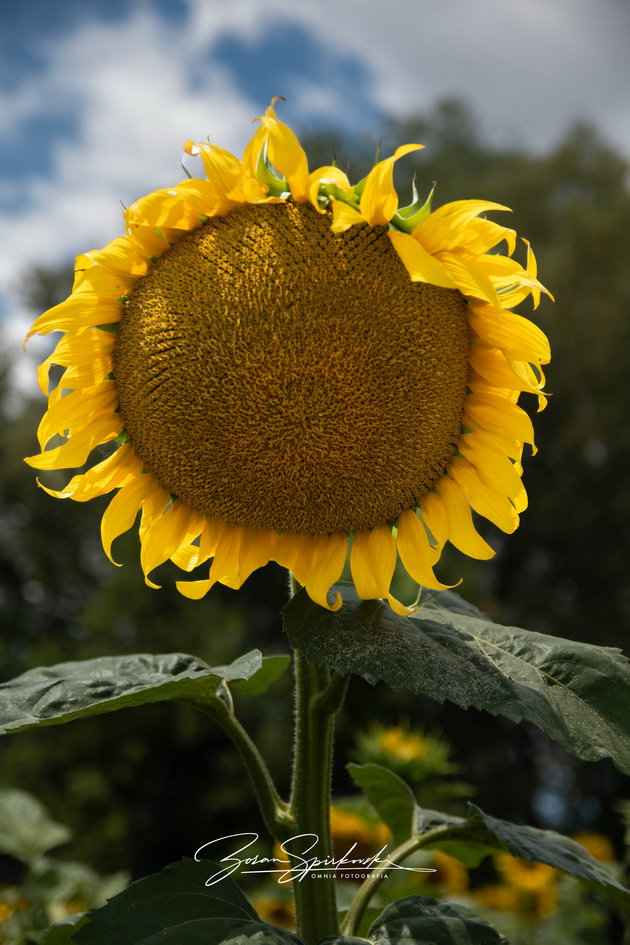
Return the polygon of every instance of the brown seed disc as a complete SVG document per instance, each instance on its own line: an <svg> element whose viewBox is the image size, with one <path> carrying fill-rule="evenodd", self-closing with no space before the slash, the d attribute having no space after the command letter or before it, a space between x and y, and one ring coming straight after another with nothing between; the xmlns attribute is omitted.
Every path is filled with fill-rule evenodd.
<svg viewBox="0 0 630 945"><path fill-rule="evenodd" d="M235 208L228 216L211 219L176 243L132 288L120 322L114 354L114 373L122 416L134 449L159 482L193 508L233 524L310 534L359 530L395 520L401 511L414 506L445 471L457 445L467 384L469 335L465 301L458 291L412 282L383 227L357 226L339 236L330 231L330 214L318 214L311 205L288 202Z"/></svg>

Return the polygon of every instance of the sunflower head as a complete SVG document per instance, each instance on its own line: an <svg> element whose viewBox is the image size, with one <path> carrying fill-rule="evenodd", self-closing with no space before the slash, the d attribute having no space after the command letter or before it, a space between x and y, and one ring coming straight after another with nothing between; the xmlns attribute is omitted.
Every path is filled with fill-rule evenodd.
<svg viewBox="0 0 630 945"><path fill-rule="evenodd" d="M187 142L184 150L200 157L206 175L148 195L125 210L126 234L100 250L78 256L72 295L37 319L30 334L62 331L62 338L39 370L40 387L47 394L49 368L64 368L38 432L42 452L26 461L41 470L89 466L53 496L84 501L116 490L102 520L102 543L111 559L113 541L140 517L141 561L148 585L152 571L169 558L187 573L211 560L208 577L177 582L182 594L199 599L217 582L236 588L256 569L273 560L290 569L315 602L334 610L342 603L328 594L344 568L349 548L352 577L360 598L387 598L398 614L412 612L389 593L397 556L419 586L442 588L433 570L447 541L474 558L490 558L494 551L474 529L472 509L510 533L526 503L520 464L524 443L533 444L532 422L516 402L523 391L536 393L544 406L542 365L550 359L547 340L539 328L510 310L530 294L536 305L542 290L529 244L524 267L511 258L516 244L515 232L485 218L487 212L507 208L477 200L456 201L431 212L430 201L400 208L392 177L395 161L421 146L401 146L355 186L336 166L309 170L306 156L293 132L277 119L272 103L240 160L214 144Z"/></svg>

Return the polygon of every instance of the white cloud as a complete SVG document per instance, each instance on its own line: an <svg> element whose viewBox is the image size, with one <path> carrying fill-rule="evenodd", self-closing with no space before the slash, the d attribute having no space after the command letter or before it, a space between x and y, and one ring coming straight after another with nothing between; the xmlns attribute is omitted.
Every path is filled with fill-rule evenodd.
<svg viewBox="0 0 630 945"><path fill-rule="evenodd" d="M496 0L388 0L316 0L297 3L293 0L188 0L189 18L178 25L165 21L148 1L131 6L127 20L115 22L83 18L60 40L44 42L39 51L45 64L43 71L27 75L11 94L0 92L0 134L9 134L23 120L43 114L70 114L76 119L77 137L57 140L52 149L52 164L48 173L20 178L14 208L0 213L4 246L0 261L0 280L18 328L11 334L21 335L25 320L10 286L31 262L55 263L110 240L122 231L120 205L184 177L178 165L181 146L186 139L207 137L239 154L252 131L251 119L267 102L251 102L236 86L231 75L207 54L227 31L251 43L278 24L300 23L331 56L356 57L371 76L375 107L401 116L428 107L441 95L464 95L473 103L489 134L507 132L533 146L546 146L563 132L567 120L584 115L597 119L614 141L630 150L627 38L628 7L612 0L532 0L519 4ZM333 76L322 74L313 79L311 69L294 88L276 90L290 98L291 111L307 126L310 115L348 111L356 124L360 101L342 102ZM43 146L31 140L22 143L24 149Z"/></svg>

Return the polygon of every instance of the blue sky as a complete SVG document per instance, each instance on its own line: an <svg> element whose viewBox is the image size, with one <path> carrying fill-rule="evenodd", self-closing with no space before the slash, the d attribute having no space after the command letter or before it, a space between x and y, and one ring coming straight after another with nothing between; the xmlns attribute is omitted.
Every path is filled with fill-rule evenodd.
<svg viewBox="0 0 630 945"><path fill-rule="evenodd" d="M281 118L305 132L335 122L351 133L368 131L377 139L384 114L406 115L430 108L440 97L460 96L472 103L489 138L521 142L533 151L549 147L575 118L592 118L615 144L630 154L629 57L630 5L623 0L302 0L25 0L0 5L0 220L4 239L0 263L0 311L4 316L4 339L11 342L21 335L27 321L14 288L31 263L56 264L121 234L120 204L181 179L181 148L184 140L206 138L239 153L252 133L251 119L260 114L273 95L285 95Z"/></svg>

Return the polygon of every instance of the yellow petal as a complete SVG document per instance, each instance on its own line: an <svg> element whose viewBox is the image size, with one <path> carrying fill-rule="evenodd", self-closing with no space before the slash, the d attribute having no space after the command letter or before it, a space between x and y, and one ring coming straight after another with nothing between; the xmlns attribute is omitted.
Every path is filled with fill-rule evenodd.
<svg viewBox="0 0 630 945"><path fill-rule="evenodd" d="M476 218L468 222L457 243L457 247L474 256L479 256L487 253L505 239L507 245L507 251L510 256L514 253L516 245L516 234L515 230L505 227L486 219Z"/></svg>
<svg viewBox="0 0 630 945"><path fill-rule="evenodd" d="M265 553L271 549L272 533L267 531L266 538L259 534L253 536L253 541L248 548L248 535L251 530L238 526L224 525L216 546L214 558L208 579L189 582L177 582L177 590L189 599L201 599L218 582L231 587L240 587L253 570L266 564L270 559ZM265 531L257 528L254 532Z"/></svg>
<svg viewBox="0 0 630 945"><path fill-rule="evenodd" d="M268 154L271 163L288 181L292 196L297 202L306 202L309 198L309 177L307 156L293 131L275 117L273 109L269 109L267 114L260 119L268 133Z"/></svg>
<svg viewBox="0 0 630 945"><path fill-rule="evenodd" d="M474 466L480 479L488 486L503 493L513 501L521 494L522 484L518 467L489 439L481 435L472 433L460 435L458 442L458 448L469 462Z"/></svg>
<svg viewBox="0 0 630 945"><path fill-rule="evenodd" d="M423 520L430 533L428 537L431 549L431 566L439 559L443 547L448 538L448 520L444 504L440 496L434 492L428 492L420 501L420 508Z"/></svg>
<svg viewBox="0 0 630 945"><path fill-rule="evenodd" d="M170 507L147 528L142 537L142 543L140 559L146 582L149 586L158 587L149 581L147 576L150 572L170 558L180 547L188 545L192 540L200 535L205 516L193 510L179 498Z"/></svg>
<svg viewBox="0 0 630 945"><path fill-rule="evenodd" d="M456 288L455 282L446 268L441 262L426 251L422 245L409 234L390 229L388 235L397 253L408 272L412 282L423 282L447 288Z"/></svg>
<svg viewBox="0 0 630 945"><path fill-rule="evenodd" d="M385 524L380 524L370 531L359 531L354 533L350 562L352 577L358 596L363 599L387 599L394 612L402 616L408 616L417 610L416 606L407 607L390 594L389 589L396 565L396 545L389 527Z"/></svg>
<svg viewBox="0 0 630 945"><path fill-rule="evenodd" d="M51 354L38 369L38 383L43 393L47 393L49 371L52 364L67 368L59 385L64 388L79 388L94 387L102 381L112 368L111 353L115 343L115 336L111 332L87 329L75 335L64 335Z"/></svg>
<svg viewBox="0 0 630 945"><path fill-rule="evenodd" d="M75 261L75 272L72 293L76 296L90 297L95 299L106 298L115 300L126 294L136 281L136 275L117 272L99 265L94 262L88 254L80 254Z"/></svg>
<svg viewBox="0 0 630 945"><path fill-rule="evenodd" d="M240 161L228 151L209 142L197 142L187 141L184 146L185 152L189 154L200 154L207 178L214 190L218 200L226 202L227 206L234 200L242 200L242 186L244 171Z"/></svg>
<svg viewBox="0 0 630 945"><path fill-rule="evenodd" d="M72 296L65 301L43 313L34 323L31 329L26 336L25 341L36 334L44 335L54 331L69 332L76 332L86 328L120 322L122 307L120 302L110 299L88 300L81 296L77 297Z"/></svg>
<svg viewBox="0 0 630 945"><path fill-rule="evenodd" d="M59 491L50 489L39 483L40 487L49 494L57 498L71 498L76 501L87 501L95 497L103 495L114 489L124 485L133 478L140 475L142 471L142 463L134 454L131 444L125 444L117 449L113 454L84 473L74 476L65 488Z"/></svg>
<svg viewBox="0 0 630 945"><path fill-rule="evenodd" d="M512 534L520 522L514 507L505 493L487 485L483 482L473 467L466 458L455 456L449 464L449 474L465 495L473 509L508 534Z"/></svg>
<svg viewBox="0 0 630 945"><path fill-rule="evenodd" d="M179 593L184 597L195 600L199 600L204 597L216 582L216 580L204 579L206 580L188 581L180 581L176 582L176 587Z"/></svg>
<svg viewBox="0 0 630 945"><path fill-rule="evenodd" d="M480 213L490 210L509 211L508 207L493 202L478 200L460 200L445 204L433 211L414 232L414 236L421 241L427 252L434 253L445 251L451 251L463 245L470 251L470 225ZM505 237L502 234L496 242ZM514 232L506 230L506 234ZM497 245L493 242L491 246Z"/></svg>
<svg viewBox="0 0 630 945"><path fill-rule="evenodd" d="M37 433L40 446L43 451L48 443L56 434L63 434L67 431L84 428L93 422L92 418L96 415L105 415L113 413L117 404L117 392L113 381L104 381L93 389L74 391L56 400L44 415L39 425Z"/></svg>
<svg viewBox="0 0 630 945"><path fill-rule="evenodd" d="M441 583L434 575L431 564L431 550L427 534L424 526L413 510L406 510L400 514L398 521L398 529L396 541L399 556L408 574L421 586L434 589L445 589L450 586Z"/></svg>
<svg viewBox="0 0 630 945"><path fill-rule="evenodd" d="M80 258L91 261L95 266L101 267L117 276L130 277L136 278L146 274L148 267L148 261L137 253L136 249L126 236L115 238L102 249L87 252Z"/></svg>
<svg viewBox="0 0 630 945"><path fill-rule="evenodd" d="M396 545L388 525L382 524L369 531L355 531L350 558L350 564L352 577L358 596L363 599L377 599L387 597L396 562Z"/></svg>
<svg viewBox="0 0 630 945"><path fill-rule="evenodd" d="M152 475L144 473L121 488L111 501L102 518L101 525L101 533L102 543L106 554L112 563L117 564L111 556L111 546L116 537L129 530L133 525L139 510L155 490L159 489Z"/></svg>
<svg viewBox="0 0 630 945"><path fill-rule="evenodd" d="M25 459L28 464L38 469L75 468L82 466L87 459L90 453L96 446L104 444L118 436L123 431L123 422L120 413L113 413L95 418L84 430L71 434L67 442L58 447Z"/></svg>
<svg viewBox="0 0 630 945"><path fill-rule="evenodd" d="M332 202L333 220L331 226L331 231L336 234L340 234L344 232L352 226L365 224L367 222L365 218L359 211L342 201L333 198Z"/></svg>
<svg viewBox="0 0 630 945"><path fill-rule="evenodd" d="M491 547L478 533L473 524L470 506L465 496L457 484L446 476L443 476L436 485L437 492L443 499L447 514L449 526L449 541L464 554L470 557L484 560L493 557L495 553Z"/></svg>
<svg viewBox="0 0 630 945"><path fill-rule="evenodd" d="M422 145L409 144L398 147L393 156L378 163L368 174L360 201L360 211L371 226L387 225L397 211L399 199L393 183L393 170L395 162L408 153L421 149Z"/></svg>
<svg viewBox="0 0 630 945"><path fill-rule="evenodd" d="M534 445L534 434L533 427L530 417L520 407L504 398L488 394L480 394L474 393L466 397L463 419L463 425L474 432L482 432L499 433L518 440L523 443Z"/></svg>
<svg viewBox="0 0 630 945"><path fill-rule="evenodd" d="M325 166L317 169L309 175L307 187L310 202L318 212L325 213L325 209L320 204L318 199L319 191L322 186L333 184L341 190L351 194L352 188L346 174L341 171L338 167L332 166Z"/></svg>
<svg viewBox="0 0 630 945"><path fill-rule="evenodd" d="M476 303L469 306L469 323L473 333L473 339L477 338L483 343L501 348L507 356L515 359L547 364L551 357L549 341L540 328L523 316L504 310L499 314L491 307Z"/></svg>
<svg viewBox="0 0 630 945"><path fill-rule="evenodd" d="M483 384L500 389L509 389L534 393L539 393L544 379L542 372L538 378L527 362L521 362L509 361L501 350L478 345L470 345L469 362L473 369L473 373L469 380L469 387L475 391L475 374L479 379L479 389L482 393Z"/></svg>
<svg viewBox="0 0 630 945"><path fill-rule="evenodd" d="M335 601L332 605L328 603L328 592L333 584L337 582L341 576L344 567L347 554L347 538L345 533L341 532L330 535L322 535L312 538L313 550L313 559L311 568L305 584L305 589L312 600L328 610L335 611L341 607L342 601L340 593L336 593Z"/></svg>
<svg viewBox="0 0 630 945"><path fill-rule="evenodd" d="M477 260L473 261L455 253L441 252L436 255L448 271L456 286L464 296L489 302L499 310L501 306L497 293L490 279L477 264Z"/></svg>
<svg viewBox="0 0 630 945"><path fill-rule="evenodd" d="M233 569L229 571L221 578L220 582L234 589L238 589L254 571L267 565L272 558L275 533L268 529L260 528L248 528L244 537L240 544L239 553Z"/></svg>
<svg viewBox="0 0 630 945"><path fill-rule="evenodd" d="M268 131L264 124L260 124L257 128L253 136L246 146L241 164L247 177L256 180L259 159L268 137Z"/></svg>
<svg viewBox="0 0 630 945"><path fill-rule="evenodd" d="M286 532L277 536L274 548L273 558L279 565L288 569L299 584L305 586L310 572L313 556L313 540L310 536Z"/></svg>

